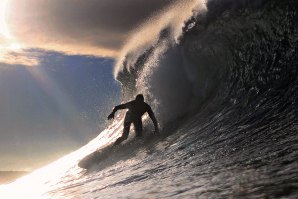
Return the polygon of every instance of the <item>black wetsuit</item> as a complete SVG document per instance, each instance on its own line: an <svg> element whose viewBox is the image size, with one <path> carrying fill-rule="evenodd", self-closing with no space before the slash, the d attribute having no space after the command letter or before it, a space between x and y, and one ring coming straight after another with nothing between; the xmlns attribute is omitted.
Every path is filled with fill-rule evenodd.
<svg viewBox="0 0 298 199"><path fill-rule="evenodd" d="M125 116L124 123L124 128L122 136L116 140L115 145L117 145L128 138L129 133L131 124L133 123L137 137L141 137L143 128L142 121L142 117L146 112L150 115L149 116L153 122L156 130L158 129L158 126L157 121L151 108L148 104L143 101L138 100L134 100L129 102L128 103L119 105L114 108L112 113L114 113L118 110L123 109L128 109Z"/></svg>

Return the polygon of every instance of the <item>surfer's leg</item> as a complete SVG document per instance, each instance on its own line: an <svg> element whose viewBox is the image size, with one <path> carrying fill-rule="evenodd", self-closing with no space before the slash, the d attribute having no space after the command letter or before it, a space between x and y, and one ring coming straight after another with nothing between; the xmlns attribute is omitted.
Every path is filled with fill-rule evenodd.
<svg viewBox="0 0 298 199"><path fill-rule="evenodd" d="M143 126L142 125L142 120L140 119L141 120L137 120L133 122L136 135L136 137L142 137Z"/></svg>
<svg viewBox="0 0 298 199"><path fill-rule="evenodd" d="M122 142L128 138L130 128L131 124L131 122L129 122L125 121L124 123L124 127L122 136L118 138L114 144L114 145L118 145Z"/></svg>

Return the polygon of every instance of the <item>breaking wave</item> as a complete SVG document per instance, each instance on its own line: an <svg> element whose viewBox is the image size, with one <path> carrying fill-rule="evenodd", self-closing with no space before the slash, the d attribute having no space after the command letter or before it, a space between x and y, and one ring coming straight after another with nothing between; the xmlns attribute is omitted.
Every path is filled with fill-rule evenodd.
<svg viewBox="0 0 298 199"><path fill-rule="evenodd" d="M280 88L284 89L293 84L296 85L297 71L297 28L295 4L292 0L281 3L276 1L262 1L258 0L252 1L214 1L193 1L183 8L179 4L171 8L176 15L168 17L169 10L164 16L160 15L156 26L152 28L156 23L146 24L142 31L133 36L127 45L118 61L115 71L115 77L122 83L124 100L131 99L137 93L143 93L154 106L162 121L168 122L194 111L211 102L217 104L240 104L247 109L249 105L256 106L259 100L262 101L277 93ZM177 16L177 12L185 14L177 19L173 16ZM149 40L147 36L152 33Z"/></svg>
<svg viewBox="0 0 298 199"><path fill-rule="evenodd" d="M32 179L38 179L35 183L39 187L44 198L145 198L238 198L266 198L297 197L298 117L298 22L297 3L293 0L215 0L203 1L190 0L179 2L148 20L146 24L138 29L124 47L115 67L115 78L122 83L123 101L131 100L138 93L143 93L154 109L163 128L164 137L161 141L147 145L126 145L123 151L119 150L119 156L90 172L83 172L77 165L78 161L98 148L111 144L122 132L122 118L120 117L97 137L84 147L11 186L7 190L15 190L17 185L19 193L26 192L24 184L30 181L33 188ZM58 168L60 172L53 175L50 171Z"/></svg>

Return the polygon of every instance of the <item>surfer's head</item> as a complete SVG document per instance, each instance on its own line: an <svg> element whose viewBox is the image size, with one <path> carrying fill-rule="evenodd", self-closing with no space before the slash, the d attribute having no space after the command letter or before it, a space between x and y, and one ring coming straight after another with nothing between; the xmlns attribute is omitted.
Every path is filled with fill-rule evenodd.
<svg viewBox="0 0 298 199"><path fill-rule="evenodd" d="M139 94L137 95L135 100L137 101L141 101L144 102L144 96L141 94Z"/></svg>

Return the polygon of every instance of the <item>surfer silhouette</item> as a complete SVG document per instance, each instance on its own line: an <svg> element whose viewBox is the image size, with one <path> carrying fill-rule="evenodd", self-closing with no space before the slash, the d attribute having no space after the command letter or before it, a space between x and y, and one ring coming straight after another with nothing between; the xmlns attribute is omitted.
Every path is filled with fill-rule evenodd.
<svg viewBox="0 0 298 199"><path fill-rule="evenodd" d="M142 94L138 94L135 99L135 100L122 104L115 106L112 112L108 117L109 120L114 118L115 113L119 110L124 109L128 109L125 116L123 133L121 137L117 139L114 145L118 145L122 142L128 138L129 133L131 124L133 124L135 129L136 135L137 137L141 137L143 128L142 121L142 116L147 112L153 123L155 128L155 133L159 135L158 123L154 114L151 108L148 104L144 102L144 98Z"/></svg>

